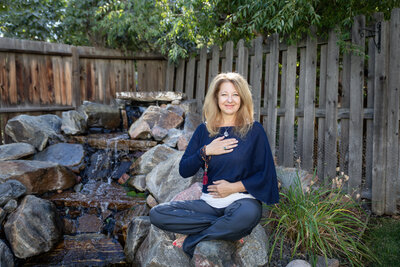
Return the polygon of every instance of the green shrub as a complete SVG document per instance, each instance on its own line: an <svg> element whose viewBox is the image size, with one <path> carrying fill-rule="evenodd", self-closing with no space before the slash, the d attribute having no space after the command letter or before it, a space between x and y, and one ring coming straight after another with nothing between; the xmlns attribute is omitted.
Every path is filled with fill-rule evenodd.
<svg viewBox="0 0 400 267"><path fill-rule="evenodd" d="M298 176L294 185L280 192L280 203L271 207L271 216L266 220L266 224L272 226L273 231L272 238L274 238L269 258L280 243L280 254L281 258L284 241L292 244L292 257L298 252L306 253L310 258L314 258L318 255L322 255L326 258L330 258L339 257L348 261L351 266L363 266L362 260L376 261L370 250L361 240L361 236L367 226L365 221L366 215L358 204L353 201L350 197L345 195L340 188L334 188L325 186L315 187L311 188L307 193L302 191L300 179Z"/></svg>

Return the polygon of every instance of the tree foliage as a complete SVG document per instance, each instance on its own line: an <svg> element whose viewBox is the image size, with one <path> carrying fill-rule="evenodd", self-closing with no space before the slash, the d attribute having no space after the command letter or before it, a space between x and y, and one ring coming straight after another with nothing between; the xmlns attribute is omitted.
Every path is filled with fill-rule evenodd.
<svg viewBox="0 0 400 267"><path fill-rule="evenodd" d="M400 0L365 0L361 1L351 0L265 0L261 1L247 0L54 0L5 0L0 6L0 31L6 36L30 39L55 41L78 45L90 45L133 50L162 52L174 60L187 56L200 47L215 44L220 46L228 40L236 42L240 39L250 40L259 35L267 36L273 33L279 33L281 37L290 42L295 42L309 34L312 27L318 35L324 36L335 26L344 33L348 32L354 16L364 13L369 21L375 12L383 12L388 19L392 8L400 6ZM346 34L342 34L342 39L346 38Z"/></svg>

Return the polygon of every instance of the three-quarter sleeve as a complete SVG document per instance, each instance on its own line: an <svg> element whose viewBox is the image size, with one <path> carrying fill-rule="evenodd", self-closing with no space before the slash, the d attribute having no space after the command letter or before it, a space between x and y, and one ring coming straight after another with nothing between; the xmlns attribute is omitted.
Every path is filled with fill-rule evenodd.
<svg viewBox="0 0 400 267"><path fill-rule="evenodd" d="M267 204L274 204L279 202L279 196L276 172L274 162L271 151L265 131L261 128L257 132L255 137L253 141L255 142L254 150L250 156L253 160L252 166L250 168L253 172L248 177L243 179L242 182L246 190L257 199Z"/></svg>
<svg viewBox="0 0 400 267"><path fill-rule="evenodd" d="M196 174L200 168L205 164L201 157L200 151L203 145L201 142L203 129L204 125L202 124L197 127L181 159L179 166L179 173L183 178L187 178L192 176Z"/></svg>

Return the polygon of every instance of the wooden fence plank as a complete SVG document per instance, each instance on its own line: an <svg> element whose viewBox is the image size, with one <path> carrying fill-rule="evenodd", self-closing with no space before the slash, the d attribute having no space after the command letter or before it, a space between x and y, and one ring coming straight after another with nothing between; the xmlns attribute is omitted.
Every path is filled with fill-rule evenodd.
<svg viewBox="0 0 400 267"><path fill-rule="evenodd" d="M202 107L204 100L206 88L206 83L207 63L207 47L203 47L200 52L200 58L198 72L198 77L199 77L197 81L196 93L197 107L199 111L203 108Z"/></svg>
<svg viewBox="0 0 400 267"><path fill-rule="evenodd" d="M270 54L266 54L265 57L265 63L264 80L264 88L262 105L264 109L267 109L268 99L269 78L270 57Z"/></svg>
<svg viewBox="0 0 400 267"><path fill-rule="evenodd" d="M390 46L389 57L388 84L387 128L387 139L388 147L387 145L386 179L385 214L390 214L392 215L397 213L397 201L398 197L397 195L399 183L399 101L400 71L400 13L400 9L394 9L391 14L390 25L390 33L389 48Z"/></svg>
<svg viewBox="0 0 400 267"><path fill-rule="evenodd" d="M208 83L207 88L209 87L212 80L218 75L219 71L219 64L220 54L219 47L217 46L213 46L212 49L212 59L210 63L210 67Z"/></svg>
<svg viewBox="0 0 400 267"><path fill-rule="evenodd" d="M366 156L365 163L366 161L365 168L365 179L364 192L363 197L371 200L372 194L372 180L373 158L373 124L374 124L373 120L367 120L366 123L367 124L366 129ZM375 70L375 56L376 50L375 44L373 38L369 38L368 43L368 60L367 95L367 108L374 108L374 92Z"/></svg>
<svg viewBox="0 0 400 267"><path fill-rule="evenodd" d="M339 159L339 167L341 172L348 174L349 162L349 118L342 118L340 121L339 151L340 158ZM343 108L350 109L350 102L351 96L350 89L351 77L350 73L351 69L351 55L347 52L343 53L343 58L342 65L343 65L341 73L342 87L340 98L341 106ZM348 187L343 189L347 191Z"/></svg>
<svg viewBox="0 0 400 267"><path fill-rule="evenodd" d="M273 34L271 38L270 47L270 55L271 53L270 60L269 75L268 102L268 113L267 122L268 120L267 126L268 130L267 133L271 149L273 155L275 155L276 128L277 112L277 100L278 84L279 62L279 34Z"/></svg>
<svg viewBox="0 0 400 267"><path fill-rule="evenodd" d="M184 84L185 68L185 60L180 60L179 63L177 70L176 77L176 82L175 86L176 92L180 92L182 93L184 88Z"/></svg>
<svg viewBox="0 0 400 267"><path fill-rule="evenodd" d="M8 80L9 99L9 103L12 105L17 104L18 98L17 92L16 75L15 55L14 53L8 53L6 59L6 65L8 69L8 74L7 72Z"/></svg>
<svg viewBox="0 0 400 267"><path fill-rule="evenodd" d="M376 30L380 26L382 31L381 42L381 51L376 50L375 57L375 63L374 106L374 125L373 148L373 160L372 183L372 210L375 214L380 215L384 214L385 210L386 172L386 162L387 140L387 129L386 125L387 121L387 115L385 107L387 106L387 80L386 82L387 72L386 65L388 54L388 43L386 31L387 27L386 22L383 21L383 13L378 13L375 17L377 21L376 26Z"/></svg>
<svg viewBox="0 0 400 267"><path fill-rule="evenodd" d="M80 106L81 102L80 81L80 64L79 53L76 47L72 47L74 48L71 48L72 56L72 82L72 102L73 106L77 107Z"/></svg>
<svg viewBox="0 0 400 267"><path fill-rule="evenodd" d="M166 77L166 81L165 86L166 84L165 91L173 91L174 87L175 69L175 64L171 62L168 62L167 65Z"/></svg>
<svg viewBox="0 0 400 267"><path fill-rule="evenodd" d="M304 113L304 101L305 87L306 65L306 48L304 47L300 49L300 65L299 86L299 91L298 108L303 115ZM297 152L298 160L300 161L300 165L301 167L301 162L303 159L303 138L304 120L303 116L297 118L298 122L297 134Z"/></svg>
<svg viewBox="0 0 400 267"><path fill-rule="evenodd" d="M295 115L296 81L297 55L297 46L289 46L287 52L287 60L286 83L286 91L285 100L284 107L285 105L284 130L284 147L279 149L284 149L284 156L283 165L287 167L293 167L294 143L294 123Z"/></svg>
<svg viewBox="0 0 400 267"><path fill-rule="evenodd" d="M287 51L282 51L281 77L280 80L281 80L280 85L280 94L278 106L285 109L286 112L285 102L286 103L287 81ZM279 133L278 135L279 139L279 143L277 152L276 152L278 164L283 166L285 147L284 140L285 142L285 137L287 134L284 127L286 126L284 122L285 118L285 113L282 117L278 115L279 121Z"/></svg>
<svg viewBox="0 0 400 267"><path fill-rule="evenodd" d="M245 79L247 79L248 65L248 51L247 47L244 46L244 41L242 38L238 43L238 56L236 68L237 72L242 75Z"/></svg>
<svg viewBox="0 0 400 267"><path fill-rule="evenodd" d="M225 61L224 68L223 72L232 72L233 70L233 59L234 45L233 41L228 41L225 46L226 55L225 56Z"/></svg>
<svg viewBox="0 0 400 267"><path fill-rule="evenodd" d="M54 104L55 101L54 96L54 85L53 72L53 68L51 56L45 56L46 64L46 75L47 85L48 91L47 92L48 96L49 104ZM79 92L79 85L78 87L78 94ZM79 73L78 74L79 76Z"/></svg>
<svg viewBox="0 0 400 267"><path fill-rule="evenodd" d="M350 178L348 182L349 188L349 192L354 194L357 199L360 199L362 176L362 166L363 144L363 98L364 76L364 55L359 56L354 51L351 55L351 64L350 99L351 99L350 106L349 144L349 166L348 173ZM352 43L358 46L362 53L365 49L365 37L360 37L359 30L365 28L365 16L357 16L354 20L352 28Z"/></svg>
<svg viewBox="0 0 400 267"><path fill-rule="evenodd" d="M71 106L72 104L72 82L71 84L72 76L72 61L71 57L64 58L64 60L65 65L64 67L65 75L65 82L66 100L66 104Z"/></svg>
<svg viewBox="0 0 400 267"><path fill-rule="evenodd" d="M303 138L303 151L302 168L311 172L313 168L313 159L314 137L314 124L315 114L314 116L315 108L314 103L316 83L317 41L315 37L309 36L307 37L306 60L306 73L305 80L304 103L304 114L303 121L304 119Z"/></svg>
<svg viewBox="0 0 400 267"><path fill-rule="evenodd" d="M61 83L61 77L60 77L62 74L60 70L61 66L61 61L62 61L61 57L55 56L53 57L52 58L53 73L54 87L54 100L56 105L61 105L61 86L60 81Z"/></svg>
<svg viewBox="0 0 400 267"><path fill-rule="evenodd" d="M7 83L8 77L6 69L6 56L8 56L4 53L0 53L0 107L7 106L9 101Z"/></svg>
<svg viewBox="0 0 400 267"><path fill-rule="evenodd" d="M326 86L327 64L327 45L321 45L320 54L320 68L319 91L319 108L325 109L326 95ZM317 173L318 177L324 177L324 166L325 168L324 150L325 118L318 118L318 138Z"/></svg>
<svg viewBox="0 0 400 267"><path fill-rule="evenodd" d="M185 92L187 96L188 99L193 99L194 97L193 92L194 94L195 76L196 59L193 57L189 59L187 66L186 77Z"/></svg>
<svg viewBox="0 0 400 267"><path fill-rule="evenodd" d="M329 33L328 46L328 51L327 60L328 64L327 68L326 91L326 106L325 137L325 155L324 157L326 162L324 182L328 182L330 178L336 177L336 164L337 160L336 157L332 157L332 155L336 155L337 151L337 108L338 86L339 62L339 48L337 44L337 38L336 34L334 30Z"/></svg>
<svg viewBox="0 0 400 267"><path fill-rule="evenodd" d="M252 82L251 84L252 88L252 92L254 107L254 117L256 121L260 121L261 94L262 75L263 61L263 47L262 49L263 38L258 36L255 40L254 45L255 52L254 61L254 70L252 70L252 74L251 76Z"/></svg>
<svg viewBox="0 0 400 267"><path fill-rule="evenodd" d="M48 98L48 87L47 74L46 61L45 56L39 56L39 73L38 73L40 88L40 94L41 104L47 105L50 102Z"/></svg>

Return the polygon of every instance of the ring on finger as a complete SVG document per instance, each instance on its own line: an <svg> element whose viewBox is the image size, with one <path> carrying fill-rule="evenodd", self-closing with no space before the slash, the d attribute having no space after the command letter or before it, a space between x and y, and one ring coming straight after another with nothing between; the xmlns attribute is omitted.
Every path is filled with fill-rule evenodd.
<svg viewBox="0 0 400 267"><path fill-rule="evenodd" d="M224 150L228 150L229 148L226 146L224 146Z"/></svg>

